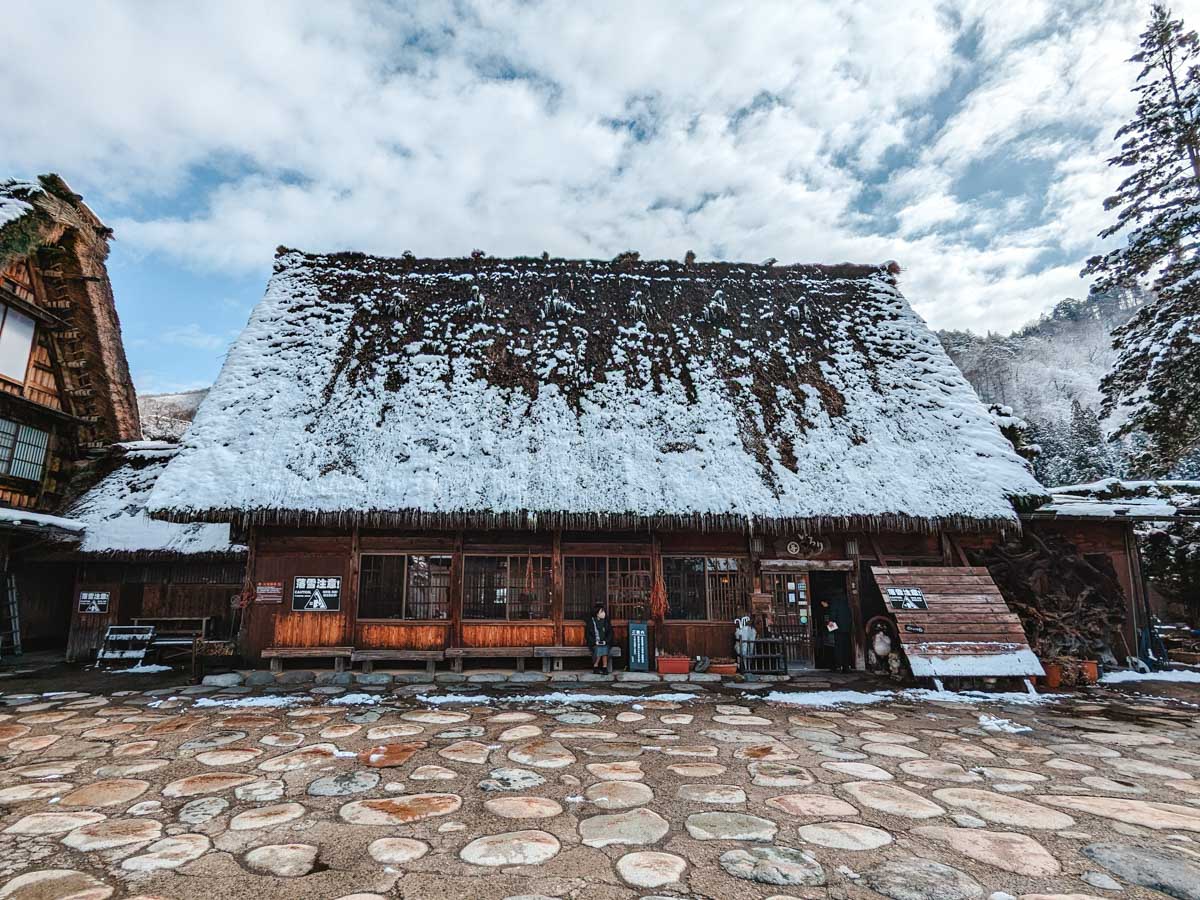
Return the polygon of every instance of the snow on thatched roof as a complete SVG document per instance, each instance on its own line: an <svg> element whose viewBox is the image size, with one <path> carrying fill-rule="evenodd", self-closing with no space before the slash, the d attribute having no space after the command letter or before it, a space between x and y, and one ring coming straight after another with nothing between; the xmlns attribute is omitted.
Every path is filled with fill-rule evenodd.
<svg viewBox="0 0 1200 900"><path fill-rule="evenodd" d="M355 254L311 255L280 249L271 282L151 499L152 514L179 520L351 524L391 526L871 528L988 527L1016 522L1013 502L1045 494L931 333L906 304L888 267L645 262L629 253L611 262L547 259L390 259Z"/></svg>
<svg viewBox="0 0 1200 900"><path fill-rule="evenodd" d="M181 524L150 519L146 511L146 501L156 481L178 450L177 446L158 441L140 441L113 445L116 467L70 507L66 514L87 529L75 552L91 556L110 556L142 559L154 556L178 557L182 556L223 557L245 554L246 547L230 543L230 527L225 524L187 523Z"/></svg>
<svg viewBox="0 0 1200 900"><path fill-rule="evenodd" d="M1051 489L1052 500L1032 511L1031 518L1124 518L1132 520L1154 521L1181 518L1200 519L1200 481L1177 480L1135 481L1111 478L1091 483L1058 487Z"/></svg>

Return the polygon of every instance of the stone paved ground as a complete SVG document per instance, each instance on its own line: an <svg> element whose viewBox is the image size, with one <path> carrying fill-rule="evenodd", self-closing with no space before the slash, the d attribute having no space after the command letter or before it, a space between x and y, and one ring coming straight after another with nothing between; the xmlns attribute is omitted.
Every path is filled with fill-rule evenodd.
<svg viewBox="0 0 1200 900"><path fill-rule="evenodd" d="M428 705L412 685L346 693L300 685L281 695L276 687L108 689L102 675L75 691L4 683L0 704L0 900L315 897L499 898L518 897L892 898L899 900L1059 896L1200 898L1200 732L1193 695L1165 701L1101 691L1042 706L933 702L903 696L869 706L788 706L719 685L576 685L570 698L513 701L513 689L490 688L489 701ZM623 697L621 703L588 702L582 691ZM483 688L440 688L478 696ZM551 687L523 686L526 696Z"/></svg>

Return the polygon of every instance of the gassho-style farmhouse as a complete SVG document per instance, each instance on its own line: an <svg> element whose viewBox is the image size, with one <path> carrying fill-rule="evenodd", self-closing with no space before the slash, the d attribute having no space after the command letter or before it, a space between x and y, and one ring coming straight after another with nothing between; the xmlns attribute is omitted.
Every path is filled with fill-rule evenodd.
<svg viewBox="0 0 1200 900"><path fill-rule="evenodd" d="M851 611L853 662L865 664L868 624L921 596L926 618L900 633L915 675L1028 675L1042 671L988 572L968 557L1026 529L1054 527L1107 564L1129 599L1128 632L1134 633L1140 579L1124 520L1056 515L1043 489L897 287L898 266L755 265L641 260L632 252L611 260L375 257L355 253L312 255L280 248L265 296L236 343L179 451L167 463L145 502L148 515L173 523L228 523L234 543L248 546L238 650L249 659L315 658L461 665L471 659L541 660L546 669L585 651L584 623L597 603L607 605L620 643L628 622L649 619L656 653L718 658L732 656L736 619L751 613L784 639L790 667L815 665L831 599Z"/></svg>

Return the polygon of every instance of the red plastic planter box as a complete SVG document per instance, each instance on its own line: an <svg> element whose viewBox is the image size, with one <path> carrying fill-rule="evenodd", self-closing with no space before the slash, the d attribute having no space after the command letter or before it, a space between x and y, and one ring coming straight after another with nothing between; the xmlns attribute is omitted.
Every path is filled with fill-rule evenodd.
<svg viewBox="0 0 1200 900"><path fill-rule="evenodd" d="M690 665L691 661L689 657L658 656L657 659L657 669L659 674L687 674L690 669Z"/></svg>

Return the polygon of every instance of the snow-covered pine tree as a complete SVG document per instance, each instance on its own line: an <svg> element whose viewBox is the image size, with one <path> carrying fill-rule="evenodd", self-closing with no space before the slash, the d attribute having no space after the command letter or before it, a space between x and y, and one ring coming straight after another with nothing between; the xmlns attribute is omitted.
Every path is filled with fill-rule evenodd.
<svg viewBox="0 0 1200 900"><path fill-rule="evenodd" d="M1112 371L1102 382L1103 414L1119 421L1118 436L1143 432L1148 438L1133 466L1141 476L1168 475L1180 461L1200 448L1200 40L1161 4L1156 4L1133 61L1142 65L1135 89L1138 99L1136 117L1116 132L1122 148L1109 164L1131 170L1114 195L1105 200L1105 208L1118 210L1116 222L1101 233L1102 238L1125 233L1127 244L1088 261L1083 273L1098 276L1093 290L1112 292L1150 278L1156 297L1113 334L1119 357Z"/></svg>

